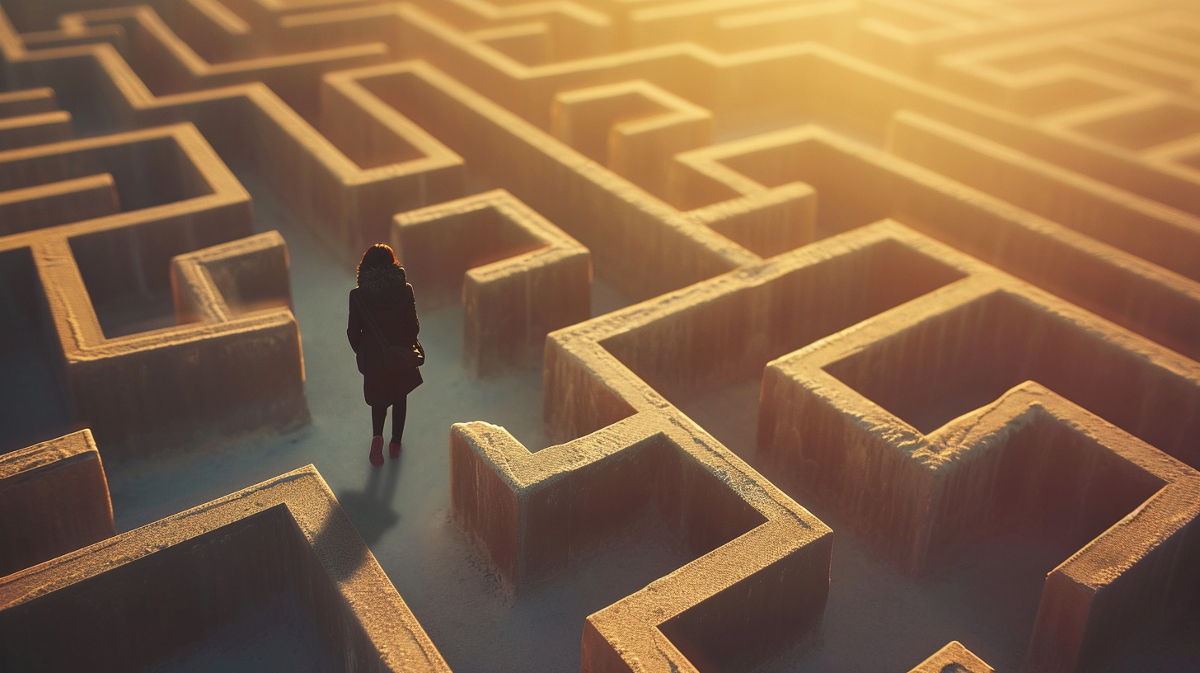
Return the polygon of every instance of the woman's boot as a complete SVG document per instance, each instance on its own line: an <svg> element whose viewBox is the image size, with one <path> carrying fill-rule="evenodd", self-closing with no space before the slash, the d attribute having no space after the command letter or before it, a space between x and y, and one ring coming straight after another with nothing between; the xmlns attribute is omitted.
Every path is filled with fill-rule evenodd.
<svg viewBox="0 0 1200 673"><path fill-rule="evenodd" d="M371 463L377 467L382 466L384 462L382 451L383 445L383 437L380 435L375 435L372 440L371 449L369 458Z"/></svg>

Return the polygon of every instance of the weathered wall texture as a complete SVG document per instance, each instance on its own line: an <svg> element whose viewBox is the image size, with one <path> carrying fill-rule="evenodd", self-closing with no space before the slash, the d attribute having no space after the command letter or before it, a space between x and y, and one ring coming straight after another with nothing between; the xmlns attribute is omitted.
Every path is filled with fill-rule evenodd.
<svg viewBox="0 0 1200 673"><path fill-rule="evenodd" d="M0 456L0 551L0 576L6 575L114 535L113 514L103 466L90 431L85 430Z"/></svg>
<svg viewBox="0 0 1200 673"><path fill-rule="evenodd" d="M147 323L137 308L171 300L173 256L251 234L250 197L191 124L182 124L0 152L0 187L9 198L0 251L29 251L41 286L37 301L50 316L54 336L62 353L58 364L74 418L91 428L108 448L109 460L122 460L215 435L263 427L287 427L307 420L298 327L287 308L230 311L195 322L177 323L168 317ZM284 243L276 239L285 263L265 266L253 281L255 298L285 305L290 301ZM194 282L212 286L203 292L214 297L236 287L201 274ZM249 250L234 246L201 254L208 261L243 255ZM122 380L138 381L137 385L113 385ZM225 303L245 302L232 296Z"/></svg>
<svg viewBox="0 0 1200 673"><path fill-rule="evenodd" d="M538 362L547 333L590 318L591 265L588 250L502 189L396 215L390 240L413 285L435 300L428 305L435 305L450 295L460 294L463 307L463 360L477 374L486 375L508 365Z"/></svg>
<svg viewBox="0 0 1200 673"><path fill-rule="evenodd" d="M302 615L315 623L321 646L339 671L449 671L446 665L347 518L316 469L308 466L0 580L0 624L5 635L0 660L6 670L93 668L124 670L150 667L200 645L231 620L262 605L276 606L279 595L294 601Z"/></svg>

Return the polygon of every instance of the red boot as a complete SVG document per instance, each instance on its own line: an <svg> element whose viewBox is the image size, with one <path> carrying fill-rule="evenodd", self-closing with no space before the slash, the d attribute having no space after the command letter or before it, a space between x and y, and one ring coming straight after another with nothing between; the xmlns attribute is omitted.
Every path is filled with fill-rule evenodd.
<svg viewBox="0 0 1200 673"><path fill-rule="evenodd" d="M401 443L393 440L389 445L389 452L390 458L395 459L399 456L401 449Z"/></svg>
<svg viewBox="0 0 1200 673"><path fill-rule="evenodd" d="M377 467L382 466L384 462L382 453L383 439L381 435L377 435L373 437L371 447L369 459L372 464Z"/></svg>

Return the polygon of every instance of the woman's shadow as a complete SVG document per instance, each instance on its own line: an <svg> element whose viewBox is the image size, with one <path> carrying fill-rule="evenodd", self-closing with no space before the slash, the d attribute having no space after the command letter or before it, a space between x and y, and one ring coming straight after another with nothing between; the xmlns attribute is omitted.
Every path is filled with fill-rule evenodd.
<svg viewBox="0 0 1200 673"><path fill-rule="evenodd" d="M399 479L399 460L388 460L386 467L370 469L368 479L363 490L346 492L338 497L339 503L369 547L373 547L387 530L394 526L400 519L400 515L392 506Z"/></svg>

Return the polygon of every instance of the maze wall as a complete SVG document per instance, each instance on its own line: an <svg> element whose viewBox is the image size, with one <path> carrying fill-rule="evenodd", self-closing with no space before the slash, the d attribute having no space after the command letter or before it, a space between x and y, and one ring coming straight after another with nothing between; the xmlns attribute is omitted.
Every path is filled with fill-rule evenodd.
<svg viewBox="0 0 1200 673"><path fill-rule="evenodd" d="M335 345L302 339L295 278L314 271L292 263L284 235L264 227L259 203L274 203L344 269L373 241L393 244L425 310L460 310L462 349L435 346L480 389L540 370L545 449L482 417L444 427L429 499L477 557L476 570L516 605L651 520L682 550L683 565L578 621L581 671L844 671L827 651L823 619L838 597L843 545L879 562L840 581L919 587L983 549L1053 547L1036 611L1020 619L1026 644L1004 671L1188 671L1200 666L1200 277L1200 4L1187 0L158 0L0 0L0 452L0 601L0 668L94 666L53 644L69 636L119 669L185 670L197 641L244 626L247 614L285 614L320 643L311 659L340 671L498 670L438 653L457 649L407 606L375 557L321 476L306 467L116 537L104 464L123 473L203 454L248 436L288 437L331 412L316 403L304 364ZM921 662L883 658L892 671L991 671L967 631ZM161 624L169 597L188 609L178 626ZM132 578L187 587L163 598ZM867 619L854 635L870 651L876 632ZM974 577L963 592L988 594L989 578Z"/></svg>

